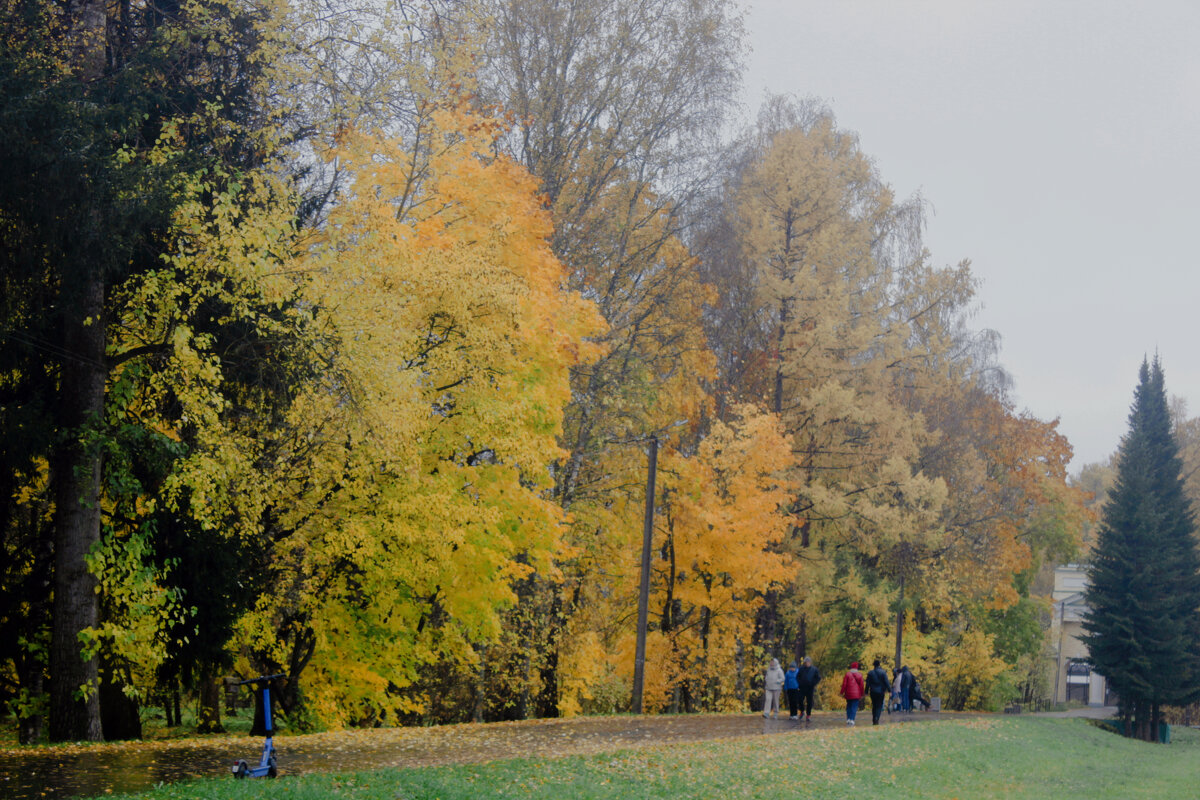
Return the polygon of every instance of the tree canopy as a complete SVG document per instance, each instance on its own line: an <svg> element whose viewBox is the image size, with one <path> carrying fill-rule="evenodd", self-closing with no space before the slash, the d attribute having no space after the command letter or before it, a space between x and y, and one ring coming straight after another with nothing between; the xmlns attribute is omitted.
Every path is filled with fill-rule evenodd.
<svg viewBox="0 0 1200 800"><path fill-rule="evenodd" d="M744 44L737 6L725 0L408 2L354 6L317 0L79 3L9 0L0 7L0 130L9 152L0 167L0 547L0 694L28 740L137 737L143 708L160 703L176 725L182 697L197 699L206 729L220 728L220 676L286 672L280 717L295 727L403 724L627 710L632 686L647 439L661 441L650 569L646 706L653 711L745 708L762 658L809 654L821 662L889 656L902 628L904 659L955 707L994 704L1040 645L1031 577L1044 561L1072 554L1083 522L1082 493L1065 484L1070 448L1055 426L1015 409L996 358L996 334L968 327L976 286L968 263L938 267L921 241L924 202L898 199L857 139L817 102L770 97L755 122L728 139Z"/></svg>

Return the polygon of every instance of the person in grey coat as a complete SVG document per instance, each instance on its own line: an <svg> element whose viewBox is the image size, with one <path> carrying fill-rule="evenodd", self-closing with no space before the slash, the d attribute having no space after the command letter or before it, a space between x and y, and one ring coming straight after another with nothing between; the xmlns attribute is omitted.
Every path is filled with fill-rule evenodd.
<svg viewBox="0 0 1200 800"><path fill-rule="evenodd" d="M778 716L780 696L785 680L785 676L778 659L772 659L765 675L765 696L763 710L763 717Z"/></svg>

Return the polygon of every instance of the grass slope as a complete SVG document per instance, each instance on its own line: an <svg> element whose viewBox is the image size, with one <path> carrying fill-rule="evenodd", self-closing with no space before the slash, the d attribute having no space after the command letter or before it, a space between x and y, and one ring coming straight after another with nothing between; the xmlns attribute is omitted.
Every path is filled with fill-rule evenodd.
<svg viewBox="0 0 1200 800"><path fill-rule="evenodd" d="M1175 728L1172 746L1138 743L1098 729L1082 720L998 717L864 728L809 731L758 738L643 748L593 756L519 760L460 766L289 777L274 781L235 782L232 778L161 787L132 797L142 800L174 798L217 800L256 798L387 800L455 800L459 798L702 798L956 798L976 800L1154 798L1195 796L1200 770L1200 732Z"/></svg>

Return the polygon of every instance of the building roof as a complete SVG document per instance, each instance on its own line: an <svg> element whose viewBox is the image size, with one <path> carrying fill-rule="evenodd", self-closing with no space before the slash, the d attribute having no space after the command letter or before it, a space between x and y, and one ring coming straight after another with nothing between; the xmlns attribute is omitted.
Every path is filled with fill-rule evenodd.
<svg viewBox="0 0 1200 800"><path fill-rule="evenodd" d="M1066 622L1076 622L1081 621L1083 616L1089 609L1082 592L1075 592L1054 600L1054 615L1056 619L1060 617Z"/></svg>

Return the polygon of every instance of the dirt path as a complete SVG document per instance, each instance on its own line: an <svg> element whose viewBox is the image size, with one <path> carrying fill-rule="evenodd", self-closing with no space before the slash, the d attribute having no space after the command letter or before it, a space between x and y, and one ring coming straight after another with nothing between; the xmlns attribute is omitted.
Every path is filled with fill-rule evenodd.
<svg viewBox="0 0 1200 800"><path fill-rule="evenodd" d="M1036 716L1070 718L1107 719L1112 718L1118 715L1119 711L1118 707L1114 706L1087 706L1089 707L1076 708L1058 712L1037 712Z"/></svg>
<svg viewBox="0 0 1200 800"><path fill-rule="evenodd" d="M656 744L771 735L801 735L815 729L846 727L841 712L820 712L808 723L794 723L785 718L766 720L758 714L627 716L459 725L419 728L357 730L276 738L276 746L281 774L469 763L511 758L598 753ZM256 761L262 739L245 737L210 737L167 742L147 742L0 750L0 796L14 800L82 797L143 790L161 782L227 775L236 758ZM942 715L918 713L883 717L886 725L934 719ZM869 713L858 721L870 725Z"/></svg>

